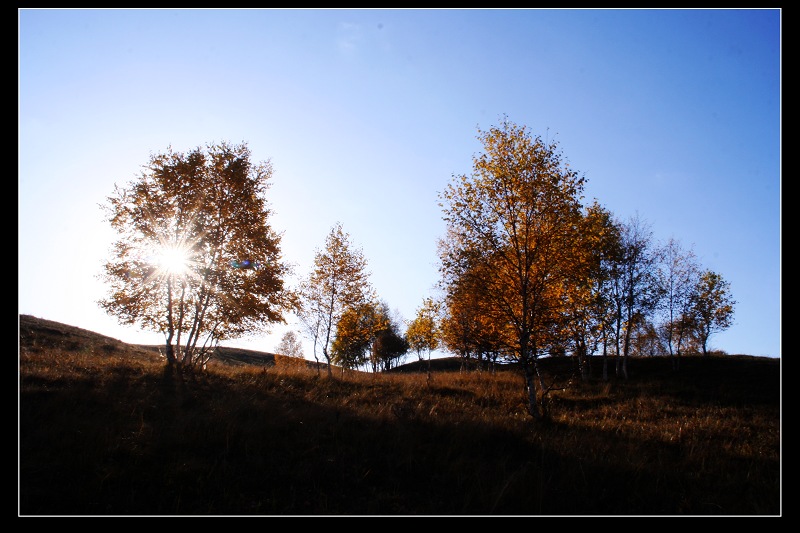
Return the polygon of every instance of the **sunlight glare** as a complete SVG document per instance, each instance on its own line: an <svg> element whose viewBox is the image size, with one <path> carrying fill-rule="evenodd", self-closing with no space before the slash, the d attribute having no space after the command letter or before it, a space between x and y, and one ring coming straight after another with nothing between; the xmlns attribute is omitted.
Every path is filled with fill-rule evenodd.
<svg viewBox="0 0 800 533"><path fill-rule="evenodd" d="M187 275L189 268L189 261L190 259L188 251L184 248L175 246L162 247L157 256L157 263L160 270L166 274L180 276Z"/></svg>

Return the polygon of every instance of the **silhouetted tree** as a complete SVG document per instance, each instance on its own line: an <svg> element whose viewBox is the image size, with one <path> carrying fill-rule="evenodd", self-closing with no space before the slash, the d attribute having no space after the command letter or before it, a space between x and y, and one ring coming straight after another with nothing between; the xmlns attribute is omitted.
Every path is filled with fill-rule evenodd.
<svg viewBox="0 0 800 533"><path fill-rule="evenodd" d="M398 361L409 351L409 344L400 328L400 322L392 318L388 314L384 327L376 332L372 347L372 359L376 364L381 366L385 372L396 366Z"/></svg>
<svg viewBox="0 0 800 533"><path fill-rule="evenodd" d="M109 286L109 295L98 304L125 324L133 324L164 334L166 363L187 367L203 366L212 355L219 341L265 330L271 324L284 322L283 314L296 308L296 296L283 285L290 268L281 262L280 237L269 225L270 210L266 198L273 167L267 162L252 164L247 146L221 143L183 153L167 149L166 153L152 155L142 174L126 188L117 187L106 208L111 226L120 236L113 246L112 257L105 265L103 278Z"/></svg>
<svg viewBox="0 0 800 533"><path fill-rule="evenodd" d="M730 295L730 284L720 274L707 270L701 274L696 288L692 311L697 334L704 355L708 354L708 341L711 335L717 332L723 331L731 326L736 302Z"/></svg>
<svg viewBox="0 0 800 533"><path fill-rule="evenodd" d="M616 322L617 356L617 374L628 378L627 362L631 348L631 337L636 325L636 320L649 317L659 303L663 293L657 278L657 266L660 260L659 251L655 247L649 225L642 220L637 213L629 219L627 223L621 224L621 253L618 264L613 269L616 286L615 297L617 310ZM620 336L620 328L624 332Z"/></svg>

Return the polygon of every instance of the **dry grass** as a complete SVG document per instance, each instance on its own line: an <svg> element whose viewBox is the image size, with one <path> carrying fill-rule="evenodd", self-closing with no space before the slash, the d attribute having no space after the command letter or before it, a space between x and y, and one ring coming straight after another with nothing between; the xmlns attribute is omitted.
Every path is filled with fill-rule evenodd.
<svg viewBox="0 0 800 533"><path fill-rule="evenodd" d="M333 380L309 367L278 359L272 367L213 365L203 374L178 374L168 371L152 351L90 343L53 346L54 342L28 339L20 348L20 515L780 515L780 379L778 361L744 357L686 358L679 373L670 372L667 359L632 360L630 380L580 382L553 394L547 422L534 423L526 413L521 377L513 371L434 372L429 382L425 373L334 373Z"/></svg>

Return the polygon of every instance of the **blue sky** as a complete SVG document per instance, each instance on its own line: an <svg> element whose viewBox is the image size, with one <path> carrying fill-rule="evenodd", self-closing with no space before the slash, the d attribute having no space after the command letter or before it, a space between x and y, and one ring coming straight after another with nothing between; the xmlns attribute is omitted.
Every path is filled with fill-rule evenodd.
<svg viewBox="0 0 800 533"><path fill-rule="evenodd" d="M781 357L781 11L777 9L616 10L499 9L493 10L289 9L19 9L19 292L19 312L66 323L134 343L162 343L162 335L121 326L96 305L107 289L97 279L114 237L100 208L117 185L124 186L136 178L152 152L185 151L213 142L248 143L254 161L270 160L275 170L269 194L273 228L283 233L283 255L305 277L330 228L338 221L365 255L377 294L408 321L438 280L436 242L445 232L437 196L455 175L472 173L472 157L482 150L476 134L498 124L503 117L557 143L571 167L587 177L586 200L596 199L623 220L636 214L650 225L657 242L673 237L695 252L701 264L728 279L736 305L734 326L711 337L711 346L732 353ZM271 334L225 343L270 352L287 329L300 331L293 316L286 326L274 326Z"/></svg>

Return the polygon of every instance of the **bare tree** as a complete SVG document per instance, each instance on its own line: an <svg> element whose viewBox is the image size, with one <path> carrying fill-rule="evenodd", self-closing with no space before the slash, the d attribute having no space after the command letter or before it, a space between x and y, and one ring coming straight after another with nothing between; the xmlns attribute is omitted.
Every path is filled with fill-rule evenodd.
<svg viewBox="0 0 800 533"><path fill-rule="evenodd" d="M662 255L663 260L658 271L659 282L663 292L662 309L663 319L659 330L669 352L674 370L678 370L682 348L689 333L692 321L687 319L690 315L691 306L695 299L695 292L699 278L699 267L694 252L690 250L684 250L676 239L672 238L665 245Z"/></svg>

